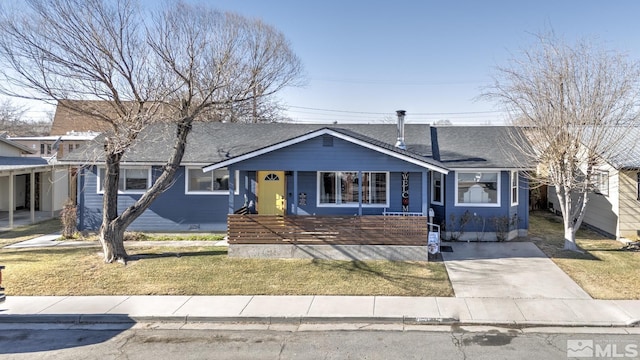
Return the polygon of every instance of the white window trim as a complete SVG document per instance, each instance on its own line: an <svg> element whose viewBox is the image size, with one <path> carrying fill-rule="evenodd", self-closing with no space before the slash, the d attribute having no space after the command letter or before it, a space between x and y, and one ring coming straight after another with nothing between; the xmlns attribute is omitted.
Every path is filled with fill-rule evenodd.
<svg viewBox="0 0 640 360"><path fill-rule="evenodd" d="M443 205L444 203L444 174L438 172L432 171L431 174L431 204L439 205ZM435 192L435 183L434 176L440 176L440 184L441 182L440 191L440 199L443 199L440 202L432 200L435 198L433 195Z"/></svg>
<svg viewBox="0 0 640 360"><path fill-rule="evenodd" d="M511 206L515 206L519 205L519 172L517 171L511 171L510 174L510 188ZM514 202L513 193L514 187L513 180L515 177L515 187L516 193L515 200Z"/></svg>
<svg viewBox="0 0 640 360"><path fill-rule="evenodd" d="M472 169L465 170L455 170L454 186L454 190L455 202L454 206L459 207L501 207L501 178L502 170L494 170ZM476 172L497 173L497 203L460 203L458 197L459 190L458 187L458 176L460 172L469 173Z"/></svg>
<svg viewBox="0 0 640 360"><path fill-rule="evenodd" d="M119 168L120 170L133 169L138 170L146 168L148 170L147 181L147 188L144 190L122 190L118 189L118 194L144 194L152 185L152 166L124 166ZM101 189L102 180L100 176L100 169L104 169L106 173L106 167L102 166L98 166L97 169L97 175L96 173L97 179L96 186L98 194L104 194L104 189Z"/></svg>
<svg viewBox="0 0 640 360"><path fill-rule="evenodd" d="M201 191L189 191L188 187L189 185L189 170L197 169L202 171L202 167L192 166L188 166L190 167L185 167L185 194L188 195L229 195L229 190L223 190ZM234 195L239 195L239 170L235 170L234 183ZM213 171L211 171L206 173L211 176L213 176Z"/></svg>
<svg viewBox="0 0 640 360"><path fill-rule="evenodd" d="M386 196L385 203L380 203L372 204L364 203L360 204L359 201L351 203L321 203L321 173L336 173L353 172L358 173L358 171L334 171L328 170L326 171L317 171L316 174L317 183L316 194L316 206L319 207L346 208L357 208L361 206L369 208L389 208L390 192L390 173L383 171L361 171L362 174L367 173L385 173L386 189Z"/></svg>
<svg viewBox="0 0 640 360"><path fill-rule="evenodd" d="M595 169L593 173L593 176L595 176L594 187L594 193L600 195L607 197L609 197L610 189L610 178L609 171L607 170ZM601 179L604 179L602 178L606 178L606 192L602 192L601 189Z"/></svg>
<svg viewBox="0 0 640 360"><path fill-rule="evenodd" d="M640 172L637 172L636 175L636 180L637 196L637 200L639 200L640 202Z"/></svg>

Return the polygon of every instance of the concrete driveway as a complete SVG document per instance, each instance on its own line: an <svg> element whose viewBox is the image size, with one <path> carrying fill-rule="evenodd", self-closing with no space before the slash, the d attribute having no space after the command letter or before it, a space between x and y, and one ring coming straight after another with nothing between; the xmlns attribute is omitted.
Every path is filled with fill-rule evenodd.
<svg viewBox="0 0 640 360"><path fill-rule="evenodd" d="M525 299L592 299L589 295L547 257L537 246L529 242L477 243L454 243L449 244L453 247L453 252L443 252L442 254L456 297L471 298L502 298Z"/></svg>

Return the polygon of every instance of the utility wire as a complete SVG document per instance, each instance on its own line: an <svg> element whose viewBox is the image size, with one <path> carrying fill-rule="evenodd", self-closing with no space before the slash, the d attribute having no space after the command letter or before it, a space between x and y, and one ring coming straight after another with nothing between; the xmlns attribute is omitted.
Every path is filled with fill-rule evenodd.
<svg viewBox="0 0 640 360"><path fill-rule="evenodd" d="M378 115L394 115L394 112L371 112L355 111L341 110L327 109L307 107L297 106L288 106L289 108L309 110L340 113L353 114ZM500 114L505 112L499 111L471 111L469 112L445 112L423 113L411 113L408 115L415 116L432 116L455 115L464 115L487 114ZM315 115L321 115L320 113Z"/></svg>

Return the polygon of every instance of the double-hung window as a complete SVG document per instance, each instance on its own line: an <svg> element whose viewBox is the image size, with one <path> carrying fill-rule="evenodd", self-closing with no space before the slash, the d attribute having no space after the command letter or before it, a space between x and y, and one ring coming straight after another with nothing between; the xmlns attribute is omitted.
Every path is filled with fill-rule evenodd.
<svg viewBox="0 0 640 360"><path fill-rule="evenodd" d="M360 197L358 172L318 172L318 206L358 206ZM362 204L365 205L385 207L388 206L388 180L389 174L386 172L362 172Z"/></svg>
<svg viewBox="0 0 640 360"><path fill-rule="evenodd" d="M151 167L125 167L120 169L120 172L118 186L118 191L125 193L144 193L151 185ZM98 169L98 193L104 193L104 182L106 170L103 166Z"/></svg>
<svg viewBox="0 0 640 360"><path fill-rule="evenodd" d="M500 171L483 171L467 172L461 171L455 173L455 184L456 188L455 195L456 196L455 203L459 206L500 206Z"/></svg>
<svg viewBox="0 0 640 360"><path fill-rule="evenodd" d="M594 189L595 193L607 196L609 195L609 175L608 171L599 170L595 170L592 176L592 182Z"/></svg>
<svg viewBox="0 0 640 360"><path fill-rule="evenodd" d="M511 174L511 205L513 206L518 205L518 196L519 178L518 171L512 171Z"/></svg>
<svg viewBox="0 0 640 360"><path fill-rule="evenodd" d="M200 194L204 195L208 194L215 195L229 195L229 172L228 168L223 168L217 169L207 172L203 172L199 166L198 168L186 168L186 185L185 194ZM236 170L235 183L235 193L237 194L239 190L238 185L239 179L238 173Z"/></svg>
<svg viewBox="0 0 640 360"><path fill-rule="evenodd" d="M441 173L433 171L431 179L431 186L432 192L431 203L438 205L442 205L444 196L443 197L444 185L444 181L443 183L444 175Z"/></svg>

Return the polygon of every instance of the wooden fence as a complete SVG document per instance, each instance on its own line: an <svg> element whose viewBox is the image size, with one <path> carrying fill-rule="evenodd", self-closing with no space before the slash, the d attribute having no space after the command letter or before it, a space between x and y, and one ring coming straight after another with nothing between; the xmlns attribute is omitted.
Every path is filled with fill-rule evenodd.
<svg viewBox="0 0 640 360"><path fill-rule="evenodd" d="M374 245L426 245L428 236L427 217L420 216L283 216L233 214L228 216L228 243L233 244L272 244L285 243L308 244Z"/></svg>

